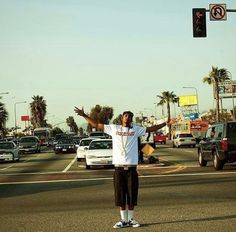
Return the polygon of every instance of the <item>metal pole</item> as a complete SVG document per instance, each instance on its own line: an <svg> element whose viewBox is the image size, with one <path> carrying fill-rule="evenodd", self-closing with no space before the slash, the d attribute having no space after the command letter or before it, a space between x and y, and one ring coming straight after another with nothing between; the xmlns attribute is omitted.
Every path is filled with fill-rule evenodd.
<svg viewBox="0 0 236 232"><path fill-rule="evenodd" d="M233 88L233 84L232 73L229 71L227 71L230 75L232 89L232 93L231 96L232 100L233 112L233 120L235 120L235 111L234 98Z"/></svg>
<svg viewBox="0 0 236 232"><path fill-rule="evenodd" d="M15 135L17 135L17 123L16 110L16 105L19 104L24 103L28 103L25 101L21 101L23 102L15 102L14 107L15 121L15 131L16 131Z"/></svg>

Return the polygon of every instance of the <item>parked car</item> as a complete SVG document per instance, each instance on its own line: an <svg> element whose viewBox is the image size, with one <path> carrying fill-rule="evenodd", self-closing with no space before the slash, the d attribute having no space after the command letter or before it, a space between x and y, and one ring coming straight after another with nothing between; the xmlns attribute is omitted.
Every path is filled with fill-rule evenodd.
<svg viewBox="0 0 236 232"><path fill-rule="evenodd" d="M19 161L20 159L20 153L19 148L14 142L10 141L3 141L1 142L0 143L0 161Z"/></svg>
<svg viewBox="0 0 236 232"><path fill-rule="evenodd" d="M225 163L229 163L236 162L236 122L221 122L223 123L218 123L213 125L209 127L204 138L200 141L198 149L198 161L200 166L207 166L208 161L213 161L213 165L216 170L222 170Z"/></svg>
<svg viewBox="0 0 236 232"><path fill-rule="evenodd" d="M67 134L63 133L58 133L60 134L56 134L54 138L52 143L54 147L55 149L55 147L58 143L58 141L62 138L69 138L69 136Z"/></svg>
<svg viewBox="0 0 236 232"><path fill-rule="evenodd" d="M182 133L175 135L172 141L173 145L173 147L177 147L178 148L182 146L195 147L196 145L196 140L191 133Z"/></svg>
<svg viewBox="0 0 236 232"><path fill-rule="evenodd" d="M154 136L154 142L157 143L166 144L167 136L162 133L156 133Z"/></svg>
<svg viewBox="0 0 236 232"><path fill-rule="evenodd" d="M91 141L95 139L93 138L84 138L83 140L82 138L79 144L80 145L76 145L77 149L77 161L82 161L80 160L85 159L85 149L88 148Z"/></svg>
<svg viewBox="0 0 236 232"><path fill-rule="evenodd" d="M94 132L90 132L89 137L101 138L104 139L102 138L106 139L104 138L109 138L111 137L107 134L101 131L92 131Z"/></svg>
<svg viewBox="0 0 236 232"><path fill-rule="evenodd" d="M72 138L62 138L60 139L59 139L57 144L56 144L54 148L54 152L57 154L62 153L75 153L76 151L76 147L74 142Z"/></svg>
<svg viewBox="0 0 236 232"><path fill-rule="evenodd" d="M113 166L112 163L112 139L98 139L91 141L91 142L86 150L85 161L86 159L86 169L90 169L91 166L97 166L95 167L102 166Z"/></svg>
<svg viewBox="0 0 236 232"><path fill-rule="evenodd" d="M41 148L40 139L39 141L38 137L34 136L23 136L25 137L21 137L19 141L19 149L21 153L37 153L41 152Z"/></svg>
<svg viewBox="0 0 236 232"><path fill-rule="evenodd" d="M73 136L71 137L76 145L79 145L81 138L80 136Z"/></svg>

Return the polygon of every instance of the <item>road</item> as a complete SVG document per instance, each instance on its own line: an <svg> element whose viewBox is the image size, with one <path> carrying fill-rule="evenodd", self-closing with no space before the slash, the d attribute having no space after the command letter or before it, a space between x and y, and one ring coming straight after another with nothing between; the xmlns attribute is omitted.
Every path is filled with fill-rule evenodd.
<svg viewBox="0 0 236 232"><path fill-rule="evenodd" d="M52 232L57 231L113 231L112 225L119 219L119 210L114 207L112 179L113 169L99 169L85 170L83 162L73 162L75 154L56 155L46 150L41 153L25 155L19 163L0 163L0 231L36 231ZM140 181L139 204L135 212L136 219L143 225L139 228L128 228L124 231L193 231L234 231L236 224L236 187L235 183L236 165L228 165L221 171L215 171L210 163L208 167L202 168L198 167L196 149L190 148L173 148L169 145L159 145L154 154L160 159L160 163L154 164L145 163L139 166Z"/></svg>

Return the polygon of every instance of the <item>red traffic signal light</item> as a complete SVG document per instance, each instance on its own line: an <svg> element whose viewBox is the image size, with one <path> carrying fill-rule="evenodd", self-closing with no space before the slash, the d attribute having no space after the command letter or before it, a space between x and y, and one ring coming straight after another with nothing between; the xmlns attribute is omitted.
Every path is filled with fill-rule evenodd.
<svg viewBox="0 0 236 232"><path fill-rule="evenodd" d="M193 37L206 37L206 9L204 8L194 8L192 9L193 23Z"/></svg>

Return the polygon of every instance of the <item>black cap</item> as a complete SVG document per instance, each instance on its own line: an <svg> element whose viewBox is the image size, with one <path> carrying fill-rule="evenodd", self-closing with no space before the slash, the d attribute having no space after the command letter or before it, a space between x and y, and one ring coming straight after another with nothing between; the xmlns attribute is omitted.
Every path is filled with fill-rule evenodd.
<svg viewBox="0 0 236 232"><path fill-rule="evenodd" d="M133 115L134 115L131 111L124 111L122 115L123 117L125 114L129 114L133 119Z"/></svg>

